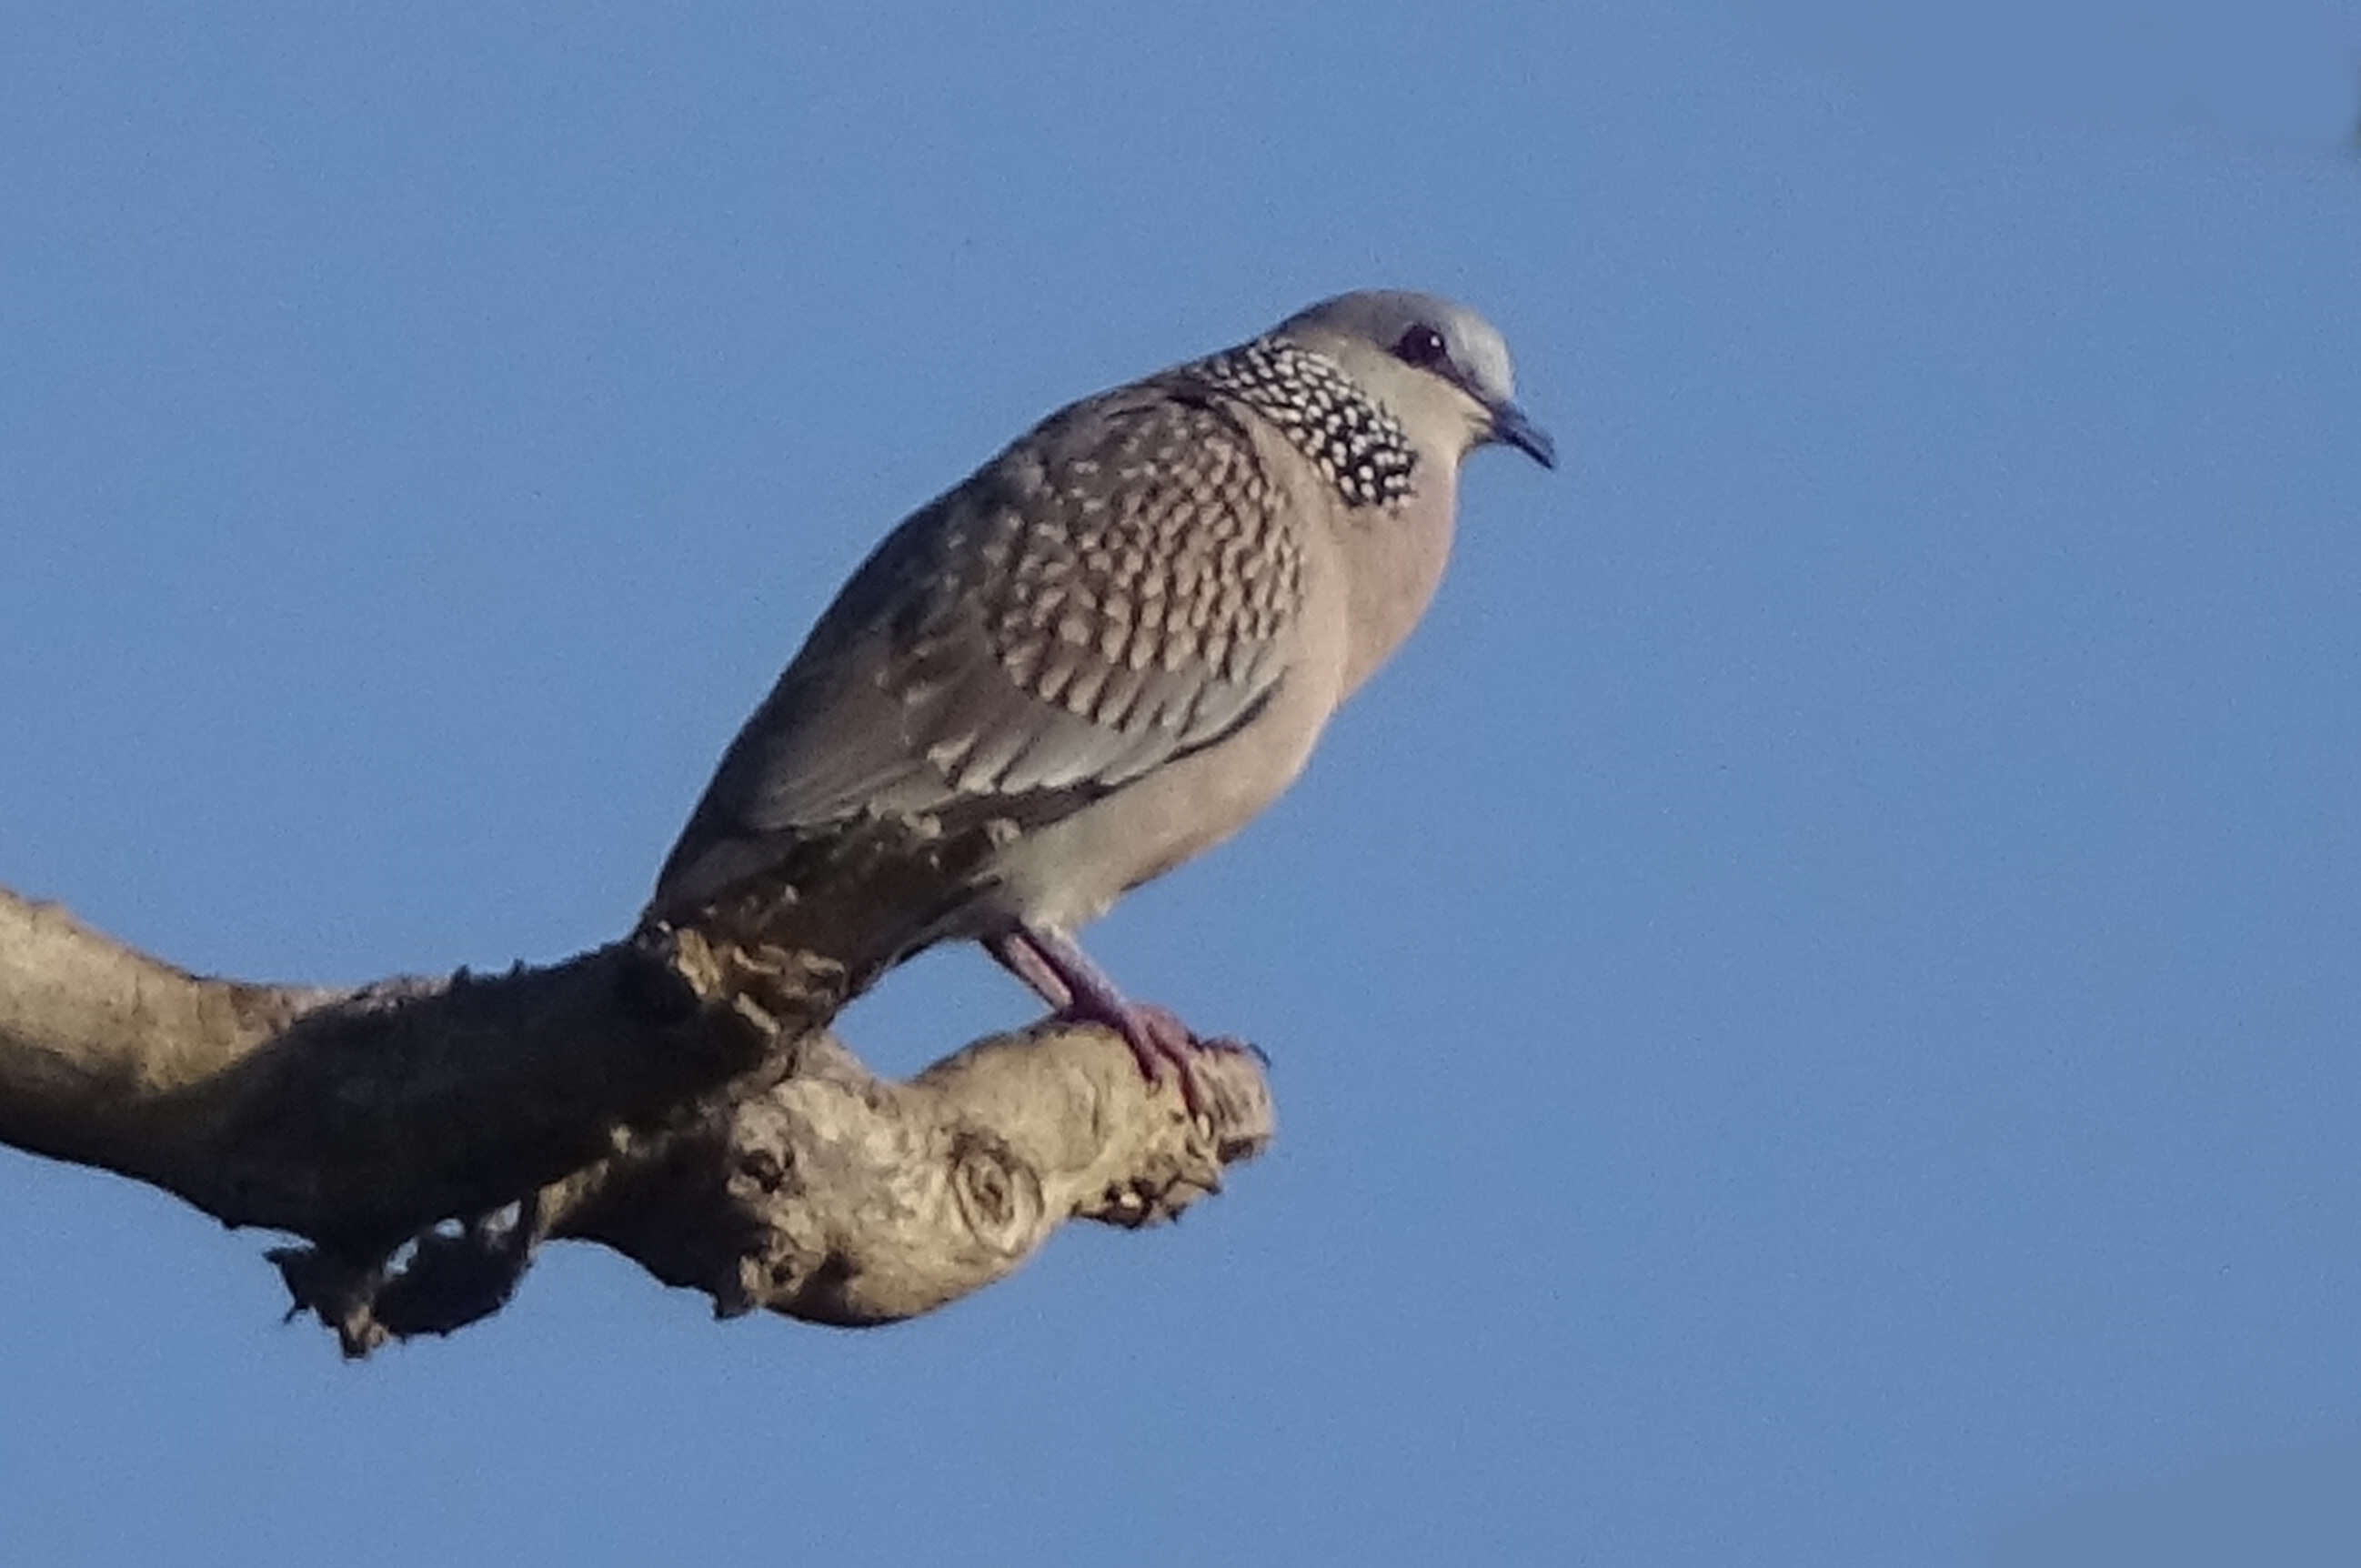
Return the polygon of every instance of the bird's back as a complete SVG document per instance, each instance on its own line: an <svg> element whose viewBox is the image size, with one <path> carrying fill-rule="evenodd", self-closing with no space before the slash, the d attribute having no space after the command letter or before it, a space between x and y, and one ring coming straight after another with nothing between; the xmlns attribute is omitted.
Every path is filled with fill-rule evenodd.
<svg viewBox="0 0 2361 1568"><path fill-rule="evenodd" d="M1305 587L1306 523L1241 409L1189 366L1061 410L895 529L846 583L767 699L741 731L663 872L650 915L668 918L761 872L796 840L865 814L915 816L982 803L1037 824L1055 820L1222 739L1252 718L1279 681Z"/></svg>

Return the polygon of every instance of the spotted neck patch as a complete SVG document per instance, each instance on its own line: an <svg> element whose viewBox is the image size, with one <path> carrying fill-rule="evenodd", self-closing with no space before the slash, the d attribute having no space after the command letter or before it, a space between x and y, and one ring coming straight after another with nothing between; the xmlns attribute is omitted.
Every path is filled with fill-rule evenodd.
<svg viewBox="0 0 2361 1568"><path fill-rule="evenodd" d="M1395 504L1409 496L1417 458L1398 419L1365 392L1334 359L1285 341L1265 337L1202 360L1196 368L1212 386L1254 409L1277 426L1352 506Z"/></svg>

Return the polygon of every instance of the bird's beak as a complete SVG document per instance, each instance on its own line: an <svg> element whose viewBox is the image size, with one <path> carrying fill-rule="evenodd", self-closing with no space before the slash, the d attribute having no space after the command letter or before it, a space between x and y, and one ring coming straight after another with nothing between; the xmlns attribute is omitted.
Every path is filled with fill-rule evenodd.
<svg viewBox="0 0 2361 1568"><path fill-rule="evenodd" d="M1504 401L1490 406L1490 440L1519 448L1546 468L1555 468L1555 449L1554 440L1514 402Z"/></svg>

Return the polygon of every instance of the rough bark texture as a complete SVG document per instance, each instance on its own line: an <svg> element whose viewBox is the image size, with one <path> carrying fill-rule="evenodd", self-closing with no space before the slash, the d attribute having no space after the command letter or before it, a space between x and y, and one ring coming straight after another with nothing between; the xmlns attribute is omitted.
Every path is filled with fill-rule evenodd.
<svg viewBox="0 0 2361 1568"><path fill-rule="evenodd" d="M972 1043L906 1083L873 1077L825 1028L838 1008L899 955L897 943L959 860L957 845L913 857L908 842L841 845L789 894L699 929L650 931L551 967L331 990L198 978L115 942L64 912L0 889L0 1143L152 1182L231 1225L270 1226L305 1241L272 1253L294 1297L360 1355L390 1337L449 1331L500 1307L544 1239L574 1237L614 1247L665 1282L706 1290L724 1315L760 1308L818 1322L867 1325L917 1315L1008 1274L1069 1217L1137 1227L1176 1214L1270 1139L1273 1106L1255 1056L1216 1051L1205 1064L1211 1114L1190 1118L1175 1086L1145 1083L1126 1047L1105 1030L1048 1025Z"/></svg>

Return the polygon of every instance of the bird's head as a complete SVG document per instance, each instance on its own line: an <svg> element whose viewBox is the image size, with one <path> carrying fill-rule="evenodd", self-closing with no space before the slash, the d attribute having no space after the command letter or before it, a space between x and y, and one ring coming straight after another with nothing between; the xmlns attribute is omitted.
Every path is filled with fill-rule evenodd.
<svg viewBox="0 0 2361 1568"><path fill-rule="evenodd" d="M1338 296L1310 307L1275 327L1269 335L1333 359L1422 441L1434 441L1456 459L1477 445L1498 443L1515 446L1546 467L1555 466L1554 442L1516 404L1510 358L1501 334L1477 312L1440 297L1405 291L1365 291Z"/></svg>

